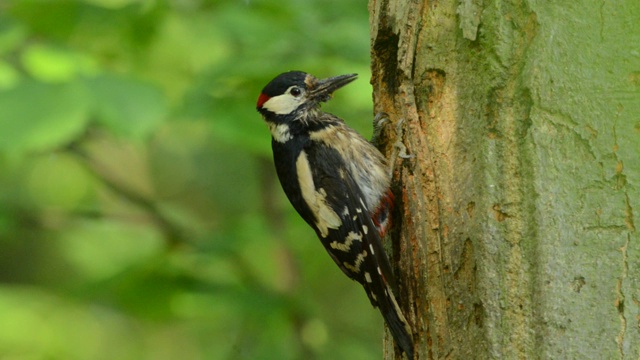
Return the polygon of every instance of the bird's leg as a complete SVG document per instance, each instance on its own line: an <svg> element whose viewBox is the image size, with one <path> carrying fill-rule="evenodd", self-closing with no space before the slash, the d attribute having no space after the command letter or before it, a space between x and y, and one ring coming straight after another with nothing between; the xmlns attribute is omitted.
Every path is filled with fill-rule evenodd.
<svg viewBox="0 0 640 360"><path fill-rule="evenodd" d="M373 131L371 143L382 152L383 148L382 139L389 136L383 136L385 131L387 130L387 126L390 121L388 114L382 112L378 112L375 116L373 120Z"/></svg>
<svg viewBox="0 0 640 360"><path fill-rule="evenodd" d="M404 126L405 119L399 119L396 125L396 141L394 144L394 149L397 149L398 153L397 156L404 159L408 159L416 156L413 154L408 154L406 146L403 142L404 132Z"/></svg>
<svg viewBox="0 0 640 360"><path fill-rule="evenodd" d="M388 160L389 168L390 166L389 173L392 173L393 167L397 158L408 159L416 156L412 154L408 154L406 146L403 142L404 130L404 119L399 119L396 124L395 129L395 136L396 140L393 146L393 148ZM391 122L387 113L381 112L376 114L373 121L373 133L371 141L372 144L382 151L383 149L382 139L390 137L384 133L389 130L388 128Z"/></svg>

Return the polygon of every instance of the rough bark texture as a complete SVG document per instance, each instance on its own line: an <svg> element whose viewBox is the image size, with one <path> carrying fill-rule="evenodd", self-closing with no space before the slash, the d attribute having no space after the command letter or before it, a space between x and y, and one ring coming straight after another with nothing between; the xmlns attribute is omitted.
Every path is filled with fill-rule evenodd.
<svg viewBox="0 0 640 360"><path fill-rule="evenodd" d="M399 204L392 251L400 284L399 299L414 330L418 359L607 359L640 357L640 238L635 228L640 200L640 2L632 0L613 2L580 0L575 2L459 0L433 1L370 0L374 99L376 112L386 112L394 124L386 134L388 155L405 145L409 158L399 157L395 164L394 187ZM387 335L385 359L400 358Z"/></svg>

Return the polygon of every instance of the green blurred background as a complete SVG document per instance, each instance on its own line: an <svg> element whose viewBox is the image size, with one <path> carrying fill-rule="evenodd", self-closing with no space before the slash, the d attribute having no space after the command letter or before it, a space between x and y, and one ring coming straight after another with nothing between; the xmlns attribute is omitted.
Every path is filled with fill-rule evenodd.
<svg viewBox="0 0 640 360"><path fill-rule="evenodd" d="M357 72L361 78L341 91L326 109L348 119L348 123L369 137L372 106L369 80L369 43L367 3L336 0L100 0L66 1L0 0L0 359L372 359L381 357L382 320L359 285L343 276L310 230L297 216L282 193L272 167L269 132L254 107L261 88L278 73L293 69L304 70L321 77Z"/></svg>

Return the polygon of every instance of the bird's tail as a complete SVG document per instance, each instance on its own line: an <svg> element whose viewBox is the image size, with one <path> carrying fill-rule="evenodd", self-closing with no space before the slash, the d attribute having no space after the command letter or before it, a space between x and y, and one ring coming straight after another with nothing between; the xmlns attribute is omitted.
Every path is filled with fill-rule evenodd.
<svg viewBox="0 0 640 360"><path fill-rule="evenodd" d="M390 287L385 280L384 298L378 299L377 304L393 337L400 348L406 353L409 360L413 360L414 352L413 336L409 325L400 308Z"/></svg>

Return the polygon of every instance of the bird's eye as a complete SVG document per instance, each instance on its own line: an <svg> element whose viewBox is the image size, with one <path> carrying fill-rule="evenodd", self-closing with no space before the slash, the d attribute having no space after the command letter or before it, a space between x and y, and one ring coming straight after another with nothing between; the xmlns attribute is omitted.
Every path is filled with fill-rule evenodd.
<svg viewBox="0 0 640 360"><path fill-rule="evenodd" d="M301 95L302 91L300 88L296 87L292 87L289 93L295 97L297 97Z"/></svg>

